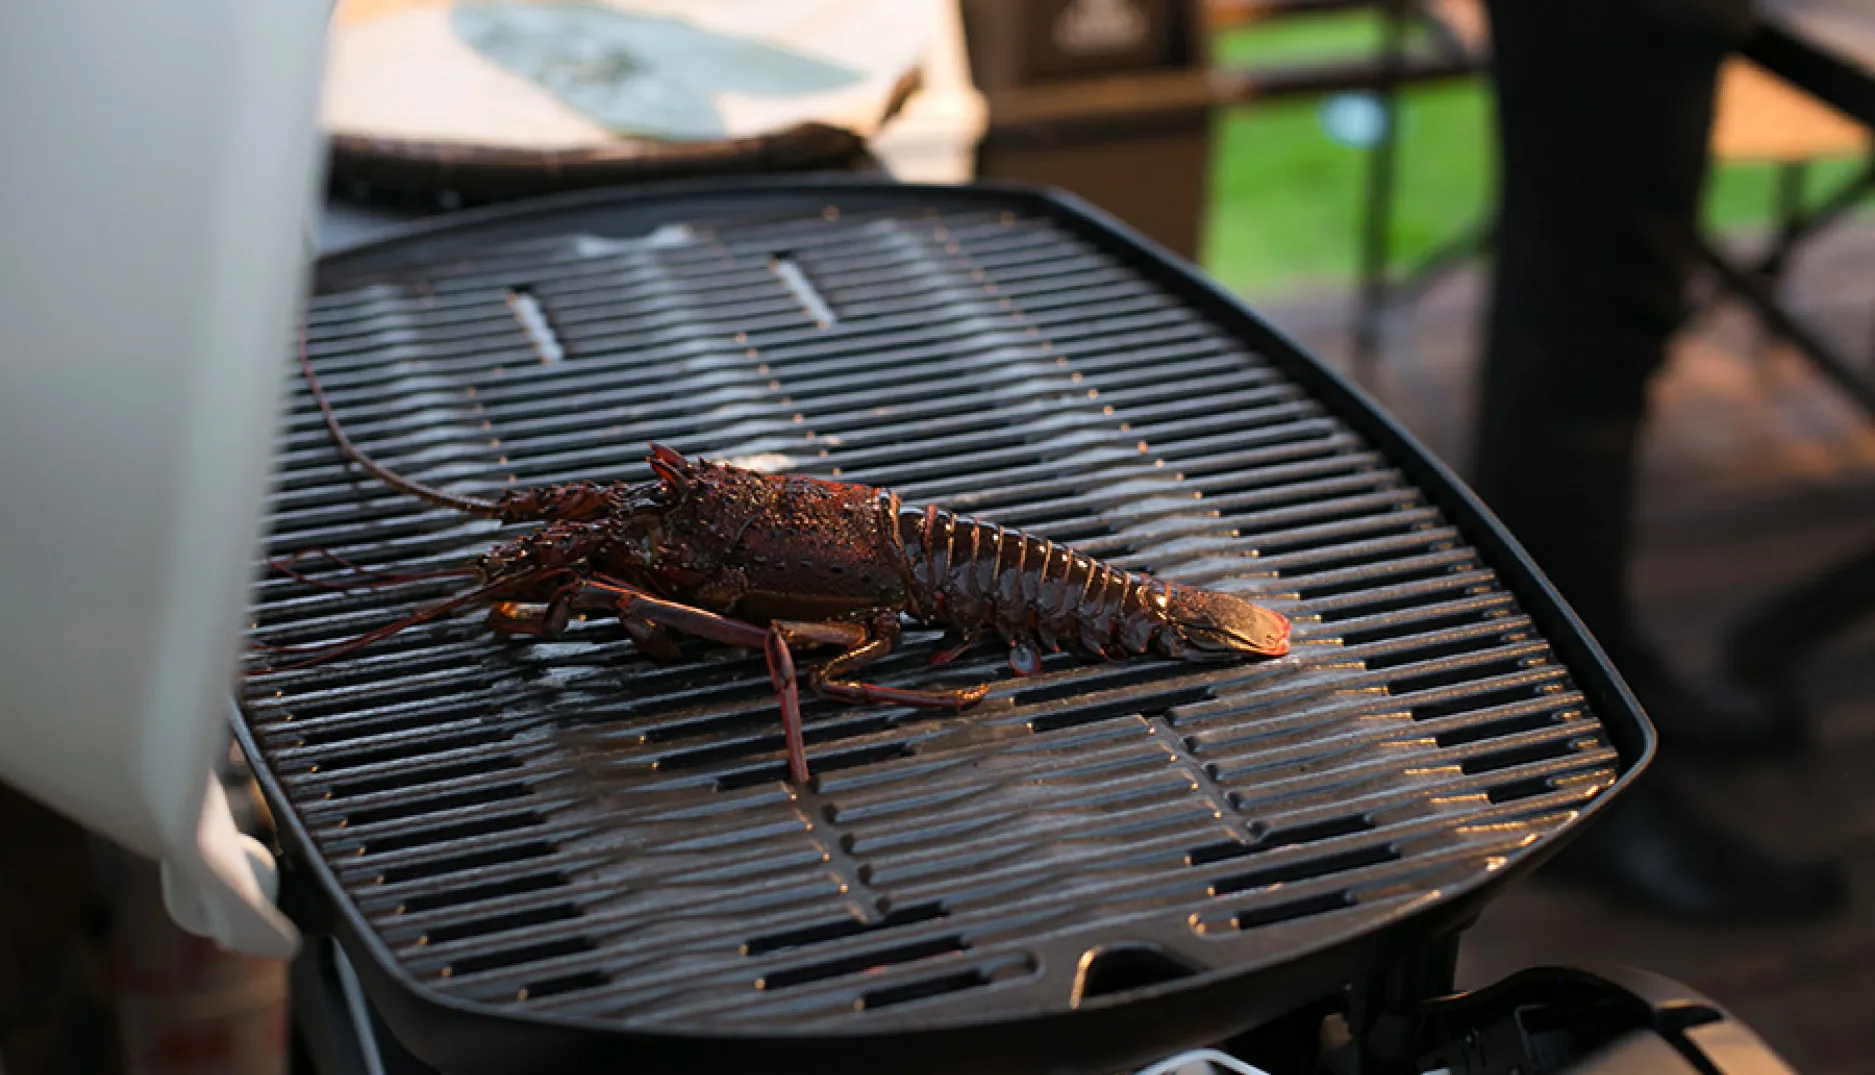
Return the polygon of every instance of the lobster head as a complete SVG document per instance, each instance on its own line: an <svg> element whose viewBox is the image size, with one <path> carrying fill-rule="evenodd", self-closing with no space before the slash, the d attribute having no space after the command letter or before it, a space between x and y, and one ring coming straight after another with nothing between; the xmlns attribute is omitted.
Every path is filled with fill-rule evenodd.
<svg viewBox="0 0 1875 1075"><path fill-rule="evenodd" d="M1219 592L1174 586L1167 595L1166 616L1168 627L1165 643L1175 658L1194 661L1225 661L1245 656L1280 657L1289 651L1290 623L1286 617L1242 598Z"/></svg>

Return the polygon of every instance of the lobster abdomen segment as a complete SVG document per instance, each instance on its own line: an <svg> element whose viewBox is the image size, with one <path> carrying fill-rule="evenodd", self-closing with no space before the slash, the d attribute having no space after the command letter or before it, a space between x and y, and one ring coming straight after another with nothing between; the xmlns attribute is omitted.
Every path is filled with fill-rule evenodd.
<svg viewBox="0 0 1875 1075"><path fill-rule="evenodd" d="M1163 582L1116 568L1043 537L930 507L898 511L899 536L906 555L914 616L952 627L970 637L992 629L1011 645L1066 647L1089 657L1146 652L1171 624L1167 614L1170 588Z"/></svg>

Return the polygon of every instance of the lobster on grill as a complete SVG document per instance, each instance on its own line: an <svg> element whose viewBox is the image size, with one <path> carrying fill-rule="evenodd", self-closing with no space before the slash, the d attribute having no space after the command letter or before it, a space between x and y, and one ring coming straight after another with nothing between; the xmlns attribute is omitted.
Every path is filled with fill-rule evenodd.
<svg viewBox="0 0 1875 1075"><path fill-rule="evenodd" d="M473 589L347 641L312 647L260 646L307 656L275 671L326 661L472 603L487 603L487 626L506 635L554 638L579 611L614 614L640 650L657 661L676 659L675 632L764 653L779 703L791 779L809 780L793 649L810 646L840 647L838 655L805 671L810 690L835 700L962 710L981 700L989 689L917 690L876 685L853 678L857 670L889 653L900 637L902 615L949 632L930 664L952 660L992 631L1009 647L1009 665L1018 676L1040 671L1040 650L1069 650L1091 660L1155 652L1172 660L1201 662L1280 657L1288 651L1289 623L1285 616L1233 595L1175 584L1110 566L1045 538L929 507L908 507L890 490L800 476L775 475L684 456L663 445L650 445L653 481L634 483L575 482L506 491L497 501L447 493L396 473L365 454L344 433L307 358L302 341L300 365L329 432L343 456L394 489L471 516L540 527L476 557L458 573L475 579Z"/></svg>

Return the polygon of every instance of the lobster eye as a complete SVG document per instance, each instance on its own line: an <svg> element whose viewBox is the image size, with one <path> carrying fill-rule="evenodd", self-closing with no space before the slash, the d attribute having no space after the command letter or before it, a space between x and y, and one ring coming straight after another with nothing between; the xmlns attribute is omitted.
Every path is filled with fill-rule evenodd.
<svg viewBox="0 0 1875 1075"><path fill-rule="evenodd" d="M534 520L545 514L539 490L530 488L505 490L498 503L498 518L505 522L517 522Z"/></svg>

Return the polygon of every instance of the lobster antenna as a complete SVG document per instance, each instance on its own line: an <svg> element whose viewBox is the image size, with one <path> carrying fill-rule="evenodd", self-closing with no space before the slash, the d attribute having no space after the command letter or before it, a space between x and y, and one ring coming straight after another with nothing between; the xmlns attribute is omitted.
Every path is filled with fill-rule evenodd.
<svg viewBox="0 0 1875 1075"><path fill-rule="evenodd" d="M498 579L352 638L333 643L307 646L275 645L249 641L249 649L292 655L306 654L301 660L260 670L262 675L301 669L342 656L415 626L432 621L456 609L501 590L536 580L548 572L549 568L537 568L512 578Z"/></svg>
<svg viewBox="0 0 1875 1075"><path fill-rule="evenodd" d="M483 518L499 518L502 512L496 503L479 498L450 494L401 475L375 461L355 445L341 428L309 361L306 326L302 322L298 355L303 374L309 386L331 436L343 455L391 488L434 504Z"/></svg>

